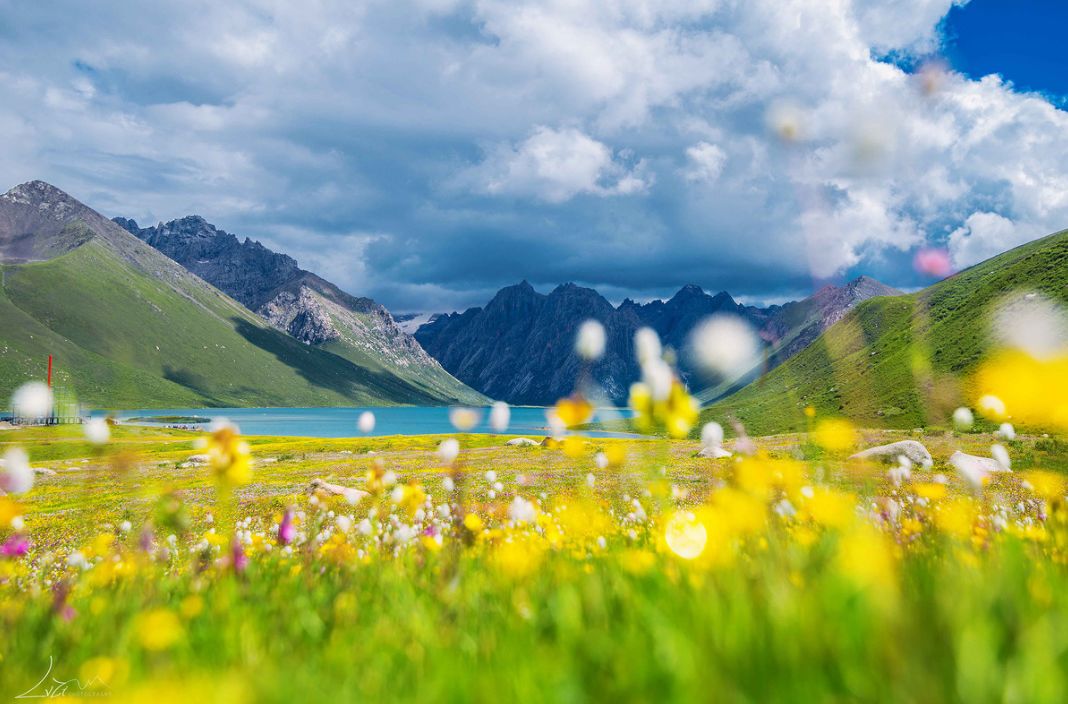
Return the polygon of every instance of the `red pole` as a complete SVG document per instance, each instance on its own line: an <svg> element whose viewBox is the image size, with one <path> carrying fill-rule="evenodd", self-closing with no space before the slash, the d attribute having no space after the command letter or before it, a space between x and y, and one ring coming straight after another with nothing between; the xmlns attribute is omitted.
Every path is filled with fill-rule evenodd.
<svg viewBox="0 0 1068 704"><path fill-rule="evenodd" d="M53 355L49 355L48 360L48 368L47 383L49 388L53 387L52 386L52 381L53 359Z"/></svg>

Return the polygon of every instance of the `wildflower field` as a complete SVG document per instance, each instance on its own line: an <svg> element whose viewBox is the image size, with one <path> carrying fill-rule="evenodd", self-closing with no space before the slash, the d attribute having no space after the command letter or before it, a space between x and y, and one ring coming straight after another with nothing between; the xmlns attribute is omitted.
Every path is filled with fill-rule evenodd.
<svg viewBox="0 0 1068 704"><path fill-rule="evenodd" d="M729 441L730 459L700 458L698 441L570 439L547 446L505 447L506 436L469 435L325 440L238 437L228 426L203 434L125 426L86 435L77 426L6 431L0 443L24 449L38 473L29 491L0 498L0 697L66 695L154 701L724 701L1061 702L1068 699L1068 516L1065 505L1068 446L1062 437L948 431L917 433L856 430L844 423L818 424L809 433ZM935 459L931 468L846 459L856 448L910 438L923 441ZM945 463L955 450L985 454L994 442L1007 449L1014 470L975 478Z"/></svg>

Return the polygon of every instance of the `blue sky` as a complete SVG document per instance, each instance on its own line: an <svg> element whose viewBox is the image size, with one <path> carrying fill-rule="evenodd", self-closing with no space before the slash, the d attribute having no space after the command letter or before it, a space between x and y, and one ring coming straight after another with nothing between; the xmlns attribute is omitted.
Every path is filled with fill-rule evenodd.
<svg viewBox="0 0 1068 704"><path fill-rule="evenodd" d="M932 281L912 266L917 251L943 247L959 268L1068 225L1068 114L1061 109L1067 79L1054 53L1065 12L1056 3L934 0L573 0L318 0L307 5L272 1L154 3L96 2L91 13L75 0L40 3L0 0L0 169L11 185L36 178L50 181L108 215L126 215L144 224L195 213L236 234L261 240L358 295L371 295L397 312L450 310L483 303L500 287L526 278L543 290L568 280L596 287L612 299L664 297L688 282L758 302L804 296L823 283L866 273L905 289Z"/></svg>

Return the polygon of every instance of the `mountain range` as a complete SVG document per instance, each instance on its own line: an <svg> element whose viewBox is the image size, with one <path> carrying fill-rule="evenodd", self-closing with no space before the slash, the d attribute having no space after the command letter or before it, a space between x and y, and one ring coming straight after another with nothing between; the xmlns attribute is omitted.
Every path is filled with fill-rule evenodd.
<svg viewBox="0 0 1068 704"><path fill-rule="evenodd" d="M629 386L640 374L633 348L634 333L644 325L656 330L665 346L675 350L680 373L694 389L703 385L683 352L696 325L712 314L729 314L745 319L758 330L767 345L769 364L776 365L803 349L854 306L871 297L900 295L900 291L863 276L843 286L826 286L804 300L765 308L741 305L725 291L710 295L694 284L685 286L668 300L640 303L627 299L615 307L595 290L566 283L543 295L525 281L500 290L485 307L433 317L417 329L414 337L456 378L489 396L513 403L539 405L550 404L574 391L576 381L585 372L608 399L615 401L625 400ZM587 370L574 352L574 336L582 322L593 317L605 326L607 341L604 357ZM711 397L725 393L731 388L712 388L705 391Z"/></svg>
<svg viewBox="0 0 1068 704"><path fill-rule="evenodd" d="M357 405L367 404L477 402L483 398L452 379L433 362L424 362L423 369L437 370L434 381L411 369L419 359L418 345L401 334L395 355L408 365L380 356L381 364L360 362L359 342L345 339L358 328L337 325L333 305L355 319L362 313L370 322L381 316L372 304L338 294L330 301L331 286L282 260L257 250L274 278L266 275L258 294L281 309L280 294L288 292L296 298L304 294L323 309L339 337L314 345L283 332L266 319L107 218L47 183L33 180L0 195L0 257L3 261L0 291L0 387L10 391L27 379L43 379L48 355L55 355L58 385L86 403L103 407ZM312 317L311 305L292 314L279 311L275 324L299 333L319 323L292 324L298 316ZM387 320L376 333L390 335ZM252 280L242 296L258 287Z"/></svg>
<svg viewBox="0 0 1068 704"><path fill-rule="evenodd" d="M340 356L363 368L377 372L398 374L433 397L443 400L480 404L484 399L443 370L439 363L427 354L411 335L400 328L387 309L370 298L353 296L315 274L300 268L292 257L271 250L247 238L242 241L233 235L217 228L199 216L193 215L142 229L134 220L118 217L114 222L262 317L278 329L307 344Z"/></svg>
<svg viewBox="0 0 1068 704"><path fill-rule="evenodd" d="M888 298L880 297L857 304L804 349L759 380L705 408L703 420L736 418L754 435L804 430L809 422L804 409L812 407L818 417L845 416L861 427L910 428L947 425L955 408L976 402L973 373L995 342L994 314L1004 300L1042 296L1057 306L1068 307L1068 231L1062 231L1002 253L915 293ZM1056 335L1056 321L1048 321L1050 329L1029 331L1033 335Z"/></svg>

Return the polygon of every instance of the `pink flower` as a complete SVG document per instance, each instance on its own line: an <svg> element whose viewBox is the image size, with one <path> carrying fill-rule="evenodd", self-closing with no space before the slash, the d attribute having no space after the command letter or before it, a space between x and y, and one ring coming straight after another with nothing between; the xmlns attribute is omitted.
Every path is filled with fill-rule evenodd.
<svg viewBox="0 0 1068 704"><path fill-rule="evenodd" d="M917 252L914 259L914 266L917 271L926 275L939 278L944 278L953 273L953 270L949 254L945 249L935 248L926 248Z"/></svg>
<svg viewBox="0 0 1068 704"><path fill-rule="evenodd" d="M241 543L235 539L232 544L231 549L231 559L234 570L238 573L243 573L249 564L249 559L243 548Z"/></svg>
<svg viewBox="0 0 1068 704"><path fill-rule="evenodd" d="M0 554L6 557L20 557L26 555L30 546L29 540L24 536L20 534L13 534L0 548Z"/></svg>
<svg viewBox="0 0 1068 704"><path fill-rule="evenodd" d="M287 509L279 525L277 539L278 544L285 546L291 543L295 537L295 528L293 520L293 512Z"/></svg>

